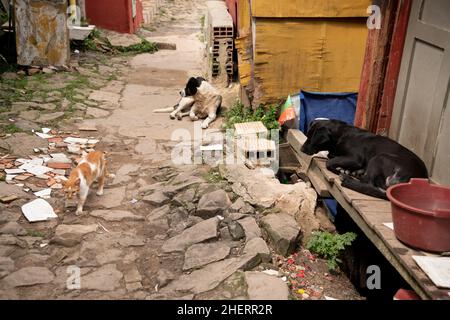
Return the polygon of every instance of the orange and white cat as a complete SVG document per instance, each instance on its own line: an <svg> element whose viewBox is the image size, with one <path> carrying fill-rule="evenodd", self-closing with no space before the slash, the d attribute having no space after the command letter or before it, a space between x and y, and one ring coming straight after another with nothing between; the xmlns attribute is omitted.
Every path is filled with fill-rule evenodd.
<svg viewBox="0 0 450 320"><path fill-rule="evenodd" d="M98 186L97 195L102 195L105 181L107 177L112 177L115 175L108 174L106 166L106 160L105 153L98 151L93 151L84 155L76 167L71 172L68 180L63 183L64 191L66 194L66 198L71 199L74 195L78 194L78 203L76 213L77 215L82 213L84 204L88 195L90 188L94 181L98 180Z"/></svg>

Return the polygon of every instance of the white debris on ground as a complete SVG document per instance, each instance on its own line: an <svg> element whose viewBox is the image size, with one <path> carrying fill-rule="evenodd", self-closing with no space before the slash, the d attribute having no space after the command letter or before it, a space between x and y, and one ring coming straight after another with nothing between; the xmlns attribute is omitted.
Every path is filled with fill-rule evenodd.
<svg viewBox="0 0 450 320"><path fill-rule="evenodd" d="M42 132L33 131L37 136L48 141L48 148L34 148L35 154L25 157L17 158L10 155L6 155L0 158L0 171L5 172L5 182L22 188L24 192L29 193L40 199L36 199L22 206L22 211L26 217L30 222L46 220L57 216L50 204L43 199L51 199L52 190L63 188L63 181L67 180L67 177L73 165L77 163L82 153L93 151L99 140L92 137L86 138L81 138L78 133L59 132L50 128L42 128ZM7 203L18 198L14 193L3 196L0 200L3 203Z"/></svg>

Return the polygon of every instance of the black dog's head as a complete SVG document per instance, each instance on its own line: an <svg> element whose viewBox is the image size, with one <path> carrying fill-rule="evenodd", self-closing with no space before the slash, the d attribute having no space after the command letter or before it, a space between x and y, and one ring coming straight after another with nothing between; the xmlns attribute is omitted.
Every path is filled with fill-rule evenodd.
<svg viewBox="0 0 450 320"><path fill-rule="evenodd" d="M188 96L194 96L197 92L198 86L199 88L203 80L204 81L206 80L198 76L197 78L191 77L188 81L184 90L180 91L180 95L183 97Z"/></svg>
<svg viewBox="0 0 450 320"><path fill-rule="evenodd" d="M309 129L307 133L307 138L306 142L302 145L301 151L309 155L312 155L318 152L323 151L329 151L331 146L332 138L332 134L330 126L331 122L330 120L314 120L310 125Z"/></svg>

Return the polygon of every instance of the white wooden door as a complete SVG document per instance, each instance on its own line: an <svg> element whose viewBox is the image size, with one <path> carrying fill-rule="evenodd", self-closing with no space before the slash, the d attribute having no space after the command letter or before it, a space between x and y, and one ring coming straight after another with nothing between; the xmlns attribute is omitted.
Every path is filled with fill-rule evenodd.
<svg viewBox="0 0 450 320"><path fill-rule="evenodd" d="M450 186L450 102L449 98L450 60L450 0L413 0L397 89L392 121L389 135L394 139L412 150L423 159L429 170L432 180Z"/></svg>

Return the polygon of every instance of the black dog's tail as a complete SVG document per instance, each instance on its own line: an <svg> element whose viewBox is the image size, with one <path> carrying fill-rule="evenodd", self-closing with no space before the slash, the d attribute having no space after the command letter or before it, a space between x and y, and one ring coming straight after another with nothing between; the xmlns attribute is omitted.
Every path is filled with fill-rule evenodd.
<svg viewBox="0 0 450 320"><path fill-rule="evenodd" d="M386 191L376 187L370 184L364 183L358 180L353 179L349 178L351 179L346 179L342 182L342 186L353 190L367 195L386 200L388 200L387 196L386 195Z"/></svg>

